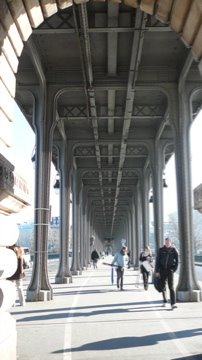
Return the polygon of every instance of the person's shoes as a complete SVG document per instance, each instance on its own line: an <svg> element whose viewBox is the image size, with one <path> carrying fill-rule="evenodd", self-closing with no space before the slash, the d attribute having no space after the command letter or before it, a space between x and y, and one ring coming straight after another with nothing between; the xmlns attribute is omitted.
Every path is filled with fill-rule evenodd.
<svg viewBox="0 0 202 360"><path fill-rule="evenodd" d="M167 306L167 302L163 302L163 303L162 307L166 307Z"/></svg>
<svg viewBox="0 0 202 360"><path fill-rule="evenodd" d="M123 290L122 286L120 290L123 291L124 289Z"/></svg>
<svg viewBox="0 0 202 360"><path fill-rule="evenodd" d="M148 284L144 284L144 289L147 290L148 290Z"/></svg>
<svg viewBox="0 0 202 360"><path fill-rule="evenodd" d="M177 308L177 305L176 304L172 304L171 307L171 309L173 309Z"/></svg>
<svg viewBox="0 0 202 360"><path fill-rule="evenodd" d="M119 283L117 283L117 288L119 288Z"/></svg>

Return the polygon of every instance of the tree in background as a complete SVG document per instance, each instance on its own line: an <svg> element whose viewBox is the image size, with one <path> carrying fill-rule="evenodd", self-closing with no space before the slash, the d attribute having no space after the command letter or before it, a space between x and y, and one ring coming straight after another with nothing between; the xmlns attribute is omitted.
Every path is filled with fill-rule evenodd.
<svg viewBox="0 0 202 360"><path fill-rule="evenodd" d="M197 211L198 210L193 210L193 218L194 232L193 230L194 236L194 246L196 256L201 251L202 253L202 214Z"/></svg>
<svg viewBox="0 0 202 360"><path fill-rule="evenodd" d="M172 212L174 213L169 214L168 218L168 222L165 222L164 225L164 229L165 237L167 236L171 238L173 243L179 251L179 241L178 224L178 216L177 212Z"/></svg>
<svg viewBox="0 0 202 360"><path fill-rule="evenodd" d="M195 210L193 210L193 238L195 254L199 254L200 250L202 253L202 214ZM168 215L168 222L164 223L164 231L166 235L170 237L177 248L178 250L179 248L179 244L178 223L178 217L177 212L175 212Z"/></svg>

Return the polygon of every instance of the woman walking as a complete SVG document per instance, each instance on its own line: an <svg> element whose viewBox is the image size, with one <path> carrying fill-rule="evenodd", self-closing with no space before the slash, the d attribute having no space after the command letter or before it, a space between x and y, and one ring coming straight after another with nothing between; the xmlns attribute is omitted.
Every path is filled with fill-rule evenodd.
<svg viewBox="0 0 202 360"><path fill-rule="evenodd" d="M20 306L24 306L25 304L25 300L23 290L23 279L25 276L24 269L26 266L26 264L24 258L24 252L22 248L16 244L13 245L8 247L14 251L17 257L17 269L15 273L10 277L9 276L8 280L14 281L16 286L18 294L20 305Z"/></svg>
<svg viewBox="0 0 202 360"><path fill-rule="evenodd" d="M140 254L139 260L142 262L140 268L143 277L144 289L147 290L148 290L148 281L149 275L151 270L152 272L153 264L152 253L149 247L150 246L145 246L143 251Z"/></svg>

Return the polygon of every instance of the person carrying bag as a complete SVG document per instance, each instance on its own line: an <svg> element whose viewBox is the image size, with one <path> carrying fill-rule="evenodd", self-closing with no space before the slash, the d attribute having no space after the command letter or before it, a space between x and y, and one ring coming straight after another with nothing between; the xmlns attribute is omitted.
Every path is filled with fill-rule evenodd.
<svg viewBox="0 0 202 360"><path fill-rule="evenodd" d="M142 274L144 287L145 290L148 290L148 282L150 273L153 269L153 262L152 253L149 247L149 246L146 245L144 248L144 251L141 252L140 255L139 259L141 262L140 270Z"/></svg>
<svg viewBox="0 0 202 360"><path fill-rule="evenodd" d="M155 276L160 278L161 285L162 289L163 300L163 304L164 308L168 303L166 289L166 283L168 283L168 285L170 293L170 299L171 309L177 308L176 301L176 293L174 289L174 272L177 270L178 266L178 252L174 246L172 246L172 242L170 238L166 238L165 241L164 246L159 249L158 252L156 260L155 271Z"/></svg>

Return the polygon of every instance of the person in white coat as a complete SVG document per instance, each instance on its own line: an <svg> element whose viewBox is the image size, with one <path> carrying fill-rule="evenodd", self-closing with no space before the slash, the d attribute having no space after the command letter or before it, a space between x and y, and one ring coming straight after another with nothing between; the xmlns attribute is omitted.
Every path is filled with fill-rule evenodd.
<svg viewBox="0 0 202 360"><path fill-rule="evenodd" d="M153 265L152 253L149 247L149 246L146 245L144 248L144 249L140 254L139 260L141 261L140 271L141 271L143 279L144 287L145 290L148 290L148 281L150 272L152 271Z"/></svg>

